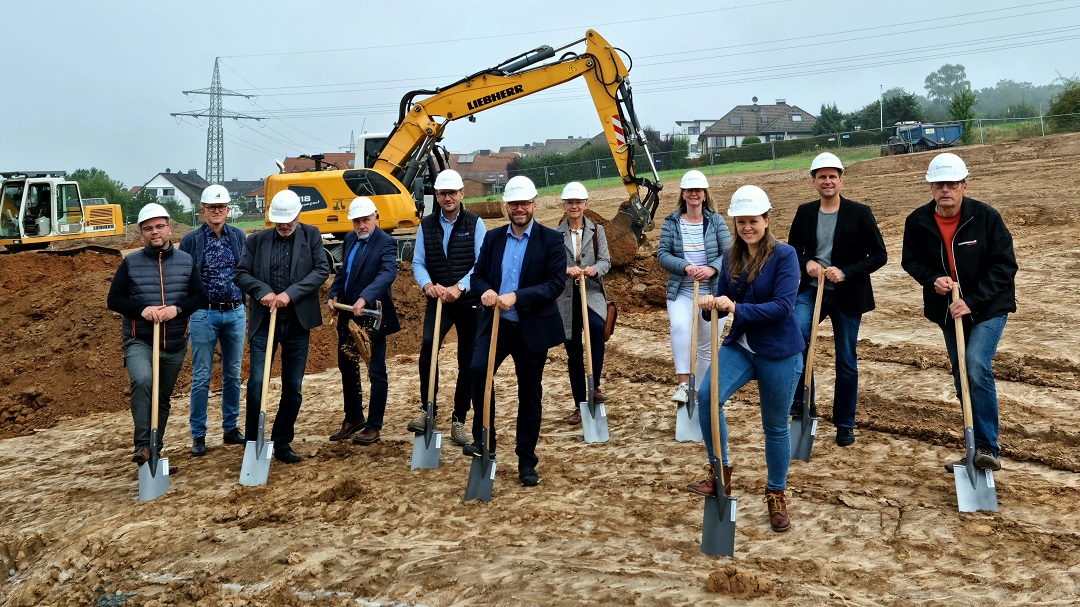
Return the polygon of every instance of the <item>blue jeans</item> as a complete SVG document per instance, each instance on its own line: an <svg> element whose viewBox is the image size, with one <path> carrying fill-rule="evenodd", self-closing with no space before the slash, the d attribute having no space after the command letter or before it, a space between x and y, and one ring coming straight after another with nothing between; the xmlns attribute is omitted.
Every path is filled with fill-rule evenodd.
<svg viewBox="0 0 1080 607"><path fill-rule="evenodd" d="M153 349L151 343L131 338L123 343L123 354L130 381L131 402L130 406L134 424L134 447L149 445L151 431L153 364ZM171 407L171 395L185 358L188 344L184 343L180 349L172 352L161 350L159 368L159 405L158 434L159 444L163 443L163 438Z"/></svg>
<svg viewBox="0 0 1080 607"><path fill-rule="evenodd" d="M302 327L296 318L285 317L279 312L272 349L276 352L277 344L281 346L282 389L278 409L275 415L270 439L275 443L275 449L281 449L289 445L294 437L294 426L302 401L301 387L307 361L310 332ZM257 436L266 349L268 344L269 314L265 314L260 326L250 338L249 371L246 400L245 436L249 440L256 440ZM266 408L267 418L272 413Z"/></svg>
<svg viewBox="0 0 1080 607"><path fill-rule="evenodd" d="M790 459L789 414L791 401L803 365L801 352L782 358L771 358L751 353L738 345L722 346L718 358L719 372L719 422L723 465L728 465L727 440L728 435L723 405L739 388L756 379L758 383L767 468L767 490L785 490ZM711 414L711 384L712 366L699 384L698 399L698 416L709 460L715 467L717 462L712 437Z"/></svg>
<svg viewBox="0 0 1080 607"><path fill-rule="evenodd" d="M976 446L990 449L997 458L1000 453L998 444L999 422L998 400L992 366L992 362L1007 320L1007 315L1000 315L973 325L964 324L966 352L966 361L973 420L973 428ZM961 392L955 329L952 325L945 325L942 329L953 373L954 384L958 398Z"/></svg>
<svg viewBox="0 0 1080 607"><path fill-rule="evenodd" d="M833 422L836 427L854 428L856 424L856 409L858 390L858 375L856 347L861 320L861 315L848 315L841 312L834 291L826 290L823 294L821 311L818 320L819 324L826 316L831 319L834 336L835 362L835 375L833 413ZM813 312L816 295L816 287L802 289L796 298L795 315L804 339L809 347ZM791 410L801 409L804 399L804 389L805 378L803 372L798 380L800 388L796 390ZM814 403L814 383L812 380L810 402ZM808 350L803 353L805 361Z"/></svg>
<svg viewBox="0 0 1080 607"><path fill-rule="evenodd" d="M342 383L345 421L349 423L365 422L365 418L363 408L359 350L349 331L349 324L354 317L350 312L339 312L337 321L338 351L337 361ZM364 427L379 431L383 424L388 395L388 377L386 367L386 336L380 333L373 332L370 343L371 357L367 365L371 392L367 419Z"/></svg>
<svg viewBox="0 0 1080 607"><path fill-rule="evenodd" d="M208 400L216 344L220 341L222 364L222 430L227 433L237 427L240 404L241 382L241 369L246 329L246 309L242 306L234 310L224 311L201 309L192 314L190 318L189 334L192 356L192 379L189 419L193 438L205 437L206 431Z"/></svg>

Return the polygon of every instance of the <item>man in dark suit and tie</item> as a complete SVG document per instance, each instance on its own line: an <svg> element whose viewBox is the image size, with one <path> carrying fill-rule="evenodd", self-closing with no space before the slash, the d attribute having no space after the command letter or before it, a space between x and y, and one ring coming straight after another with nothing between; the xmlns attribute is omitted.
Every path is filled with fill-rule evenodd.
<svg viewBox="0 0 1080 607"><path fill-rule="evenodd" d="M498 305L501 315L494 365L495 371L508 355L514 360L518 382L518 406L516 448L521 484L534 487L541 480L536 470L538 462L535 452L541 425L542 378L548 349L563 343L563 326L556 300L565 287L565 259L562 234L533 221L537 192L532 182L525 176L515 176L507 182L503 194L511 224L504 229L492 229L486 235L479 253L472 278L472 286L485 308L478 332L471 369L474 415L473 444L462 447L465 454L474 457L481 456L483 403L493 319L493 307ZM491 452L496 448L494 423L495 411L493 392L489 423Z"/></svg>
<svg viewBox="0 0 1080 607"><path fill-rule="evenodd" d="M329 437L332 442L346 439L359 431L353 439L354 444L369 445L379 442L388 395L388 379L386 367L386 336L400 330L390 290L398 270L395 240L378 227L378 213L373 201L366 197L356 197L350 205L348 215L355 230L346 235L344 243L344 261L330 288L328 306L338 317L338 367L341 373L345 416L340 429ZM365 322L362 312L365 308L374 306L381 301L383 318L380 330L371 332L371 356L367 364L371 393L367 420L364 415L360 377L360 354L348 328L348 322ZM352 312L336 310L334 301L352 306Z"/></svg>
<svg viewBox="0 0 1080 607"><path fill-rule="evenodd" d="M271 435L275 458L286 463L298 463L302 458L290 448L294 435L294 426L302 401L301 387L307 361L310 331L323 323L317 292L329 276L329 265L318 229L297 221L303 206L297 194L288 189L274 194L267 217L276 226L247 237L241 260L235 271L234 282L251 300L248 330L249 348L249 376L247 385L245 437L257 436L266 349L268 345L270 310L277 308L276 330L269 347L273 350L281 344L282 392Z"/></svg>

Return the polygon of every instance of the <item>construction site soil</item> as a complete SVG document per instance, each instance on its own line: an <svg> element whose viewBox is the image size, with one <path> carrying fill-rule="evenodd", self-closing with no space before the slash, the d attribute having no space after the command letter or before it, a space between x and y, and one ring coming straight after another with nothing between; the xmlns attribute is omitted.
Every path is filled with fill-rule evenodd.
<svg viewBox="0 0 1080 607"><path fill-rule="evenodd" d="M923 175L932 153L885 158L852 164L844 175L846 196L872 205L886 241L890 262L873 276L877 307L861 322L858 441L847 449L835 446L828 402L833 380L831 326L822 324L817 361L822 423L811 462L793 462L787 487L792 530L778 535L767 527L764 450L754 383L735 395L727 405L738 511L735 558L709 558L700 552L702 501L682 488L702 476L703 446L674 441L673 373L664 300L665 274L654 258L658 229L632 263L608 276L609 297L620 306L619 326L608 345L603 380L611 431L610 443L584 445L580 429L559 421L573 408L562 348L551 350L545 377L538 488L520 487L512 450L501 451L492 502L463 502L470 461L446 440L439 469L409 471L412 437L405 427L420 403L417 362L424 302L405 263L393 288L404 330L389 340L390 399L381 443L366 447L326 440L343 419L334 330L327 325L313 330L295 449L305 460L294 466L274 461L267 486L251 488L237 484L244 449L221 445L219 371L211 394L209 456L191 458L188 416L189 366L176 386L164 455L179 468L167 495L139 504L136 469L129 460L131 422L118 316L104 307L118 257L89 253L66 257L28 253L0 257L0 605L29 605L694 605L709 601L756 605L1033 605L1071 605L1080 600L1080 308L1076 302L1080 271L1080 135L1067 135L960 150L971 169L968 194L998 208L1016 239L1018 312L1009 318L995 364L1000 399L1003 469L995 475L1000 512L958 514L953 478L942 469L962 448L962 422L939 329L922 317L919 287L899 266L904 217L930 197ZM746 182L762 186L773 200L772 227L783 240L796 207L815 195L803 170L710 178L711 192L723 209L733 190ZM512 363L508 360L495 379L504 401L496 428L509 438L514 429ZM602 216L613 216L623 191L594 191L590 207ZM536 218L553 227L562 213L556 197L544 197ZM668 182L656 222L674 208L679 184ZM443 364L442 382L451 385L456 365ZM280 387L275 368L269 419Z"/></svg>

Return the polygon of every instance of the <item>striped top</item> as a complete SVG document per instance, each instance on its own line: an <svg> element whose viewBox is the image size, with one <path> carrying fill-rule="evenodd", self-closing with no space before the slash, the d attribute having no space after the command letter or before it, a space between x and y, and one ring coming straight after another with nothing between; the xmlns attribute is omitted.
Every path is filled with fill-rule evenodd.
<svg viewBox="0 0 1080 607"><path fill-rule="evenodd" d="M708 264L708 260L703 233L703 222L688 222L683 215L679 219L680 229L682 234L684 258L692 265L699 266L704 266ZM688 275L682 277L680 291L687 290L692 294L694 279Z"/></svg>

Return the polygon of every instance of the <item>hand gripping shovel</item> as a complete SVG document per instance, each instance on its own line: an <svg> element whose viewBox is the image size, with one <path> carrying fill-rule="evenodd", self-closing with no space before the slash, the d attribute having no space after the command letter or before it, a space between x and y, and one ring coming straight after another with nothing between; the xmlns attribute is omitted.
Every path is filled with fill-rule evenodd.
<svg viewBox="0 0 1080 607"><path fill-rule="evenodd" d="M703 439L696 409L697 402L696 377L695 373L697 357L697 337L699 317L699 301L700 281L694 281L690 342L690 369L688 387L688 396L686 404L679 404L677 408L676 429L676 440L680 442L690 441L702 443Z"/></svg>
<svg viewBox="0 0 1080 607"><path fill-rule="evenodd" d="M822 301L825 281L823 277L819 277L814 310L811 322L810 342L805 363L802 416L792 419L789 433L791 444L790 452L791 461L799 460L809 462L811 458L811 453L818 424L818 417L811 417L810 408L812 395L813 367L818 330L818 324Z"/></svg>
<svg viewBox="0 0 1080 607"><path fill-rule="evenodd" d="M956 333L957 353L961 390L961 398L964 422L964 434L966 450L964 466L954 465L953 469L959 509L960 512L991 511L998 511L996 491L992 470L977 469L974 464L976 450L973 429L973 418L971 406L969 383L966 366L966 349L962 318L954 318L954 324ZM953 291L953 301L960 299L959 285L954 282Z"/></svg>
<svg viewBox="0 0 1080 607"><path fill-rule="evenodd" d="M428 398L424 408L425 414L425 431L414 436L410 471L419 468L438 468L439 464L441 451L442 433L435 431L434 409L438 362L438 357L441 346L441 321L443 300L437 298L434 324L435 330L429 375Z"/></svg>
<svg viewBox="0 0 1080 607"><path fill-rule="evenodd" d="M138 466L139 498L140 502L153 500L167 492L170 486L168 458L160 458L159 446L161 439L158 434L159 414L160 368L160 336L161 324L155 321L153 326L152 375L151 424L149 454L149 459Z"/></svg>
<svg viewBox="0 0 1080 607"><path fill-rule="evenodd" d="M492 495L493 486L496 469L496 463L492 454L489 449L489 424L495 360L500 316L501 310L495 305L488 357L484 400L482 411L481 456L472 460L465 497L465 502L474 499L479 499L484 502L490 502Z"/></svg>
<svg viewBox="0 0 1080 607"><path fill-rule="evenodd" d="M712 556L733 556L734 552L737 500L727 495L723 480L723 472L714 467L715 477L715 494L705 498L702 539L702 553ZM712 322L712 355L710 381L711 434L714 453L718 458L721 451L721 436L719 422L719 322Z"/></svg>
<svg viewBox="0 0 1080 607"><path fill-rule="evenodd" d="M258 486L267 484L270 467L273 442L265 442L265 405L268 398L268 392L273 353L275 349L276 319L277 308L273 307L271 311L265 356L258 425L256 439L247 441L240 475L240 484L246 486Z"/></svg>
<svg viewBox="0 0 1080 607"><path fill-rule="evenodd" d="M591 338L588 317L588 310L586 298L586 284L584 275L578 280L580 295L586 368L587 401L579 404L585 443L600 443L607 442L610 439L605 404L595 402L595 389L591 348Z"/></svg>

